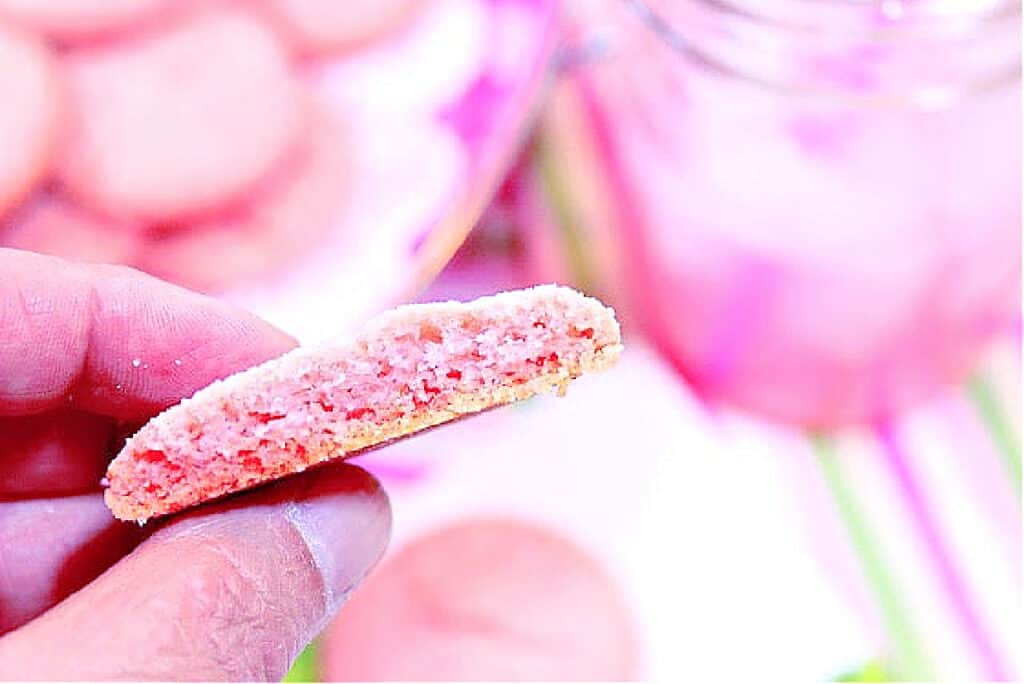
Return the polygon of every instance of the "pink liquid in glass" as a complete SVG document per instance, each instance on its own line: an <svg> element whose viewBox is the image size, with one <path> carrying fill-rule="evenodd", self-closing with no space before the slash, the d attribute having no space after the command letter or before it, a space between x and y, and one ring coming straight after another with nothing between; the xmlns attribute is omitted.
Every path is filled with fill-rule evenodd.
<svg viewBox="0 0 1024 684"><path fill-rule="evenodd" d="M610 155L617 161L620 187L635 211L625 228L632 239L633 281L646 310L647 328L671 360L706 396L796 424L827 427L884 418L966 374L992 336L1012 330L1020 316L1021 191L1020 5L1015 3L902 2L862 3L746 0L743 6L690 0L652 3L653 16L636 3L617 5L609 15L585 17L584 22L617 29L614 53L579 77L599 110L607 114Z"/></svg>

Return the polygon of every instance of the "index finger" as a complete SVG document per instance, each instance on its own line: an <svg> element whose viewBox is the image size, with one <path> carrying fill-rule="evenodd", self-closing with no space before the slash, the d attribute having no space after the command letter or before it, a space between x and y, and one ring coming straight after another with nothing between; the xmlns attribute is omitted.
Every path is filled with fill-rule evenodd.
<svg viewBox="0 0 1024 684"><path fill-rule="evenodd" d="M148 417L219 378L274 357L295 346L295 340L255 316L230 305L166 283L129 268L77 264L28 252L0 248L0 415L32 414L67 405L125 420L136 420Z"/></svg>

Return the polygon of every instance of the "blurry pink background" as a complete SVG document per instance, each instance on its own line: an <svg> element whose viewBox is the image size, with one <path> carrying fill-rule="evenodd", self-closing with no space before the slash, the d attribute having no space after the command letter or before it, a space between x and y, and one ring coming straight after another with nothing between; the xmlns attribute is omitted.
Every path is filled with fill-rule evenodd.
<svg viewBox="0 0 1024 684"><path fill-rule="evenodd" d="M245 306L309 344L348 334L368 317L395 303L471 297L542 282L570 283L618 308L627 348L617 369L573 384L567 398L541 397L374 452L361 460L390 490L395 522L391 558L452 524L497 518L528 522L555 539L549 559L525 542L515 562L584 592L540 621L567 644L594 622L608 626L623 657L611 664L567 647L540 659L532 674L511 667L519 647L483 648L471 627L432 633L478 654L464 674L487 678L563 676L707 681L782 675L791 680L1012 679L1021 677L1021 344L1020 2L780 2L480 0L332 4L319 2L139 2L75 12L0 0L0 86L11 95L0 124L0 244L82 260L124 263ZM193 32L217 43L231 24L239 60L257 60L279 85L248 84L280 121L216 133L248 115L241 95L219 84L233 73L218 50L197 59ZM500 623L536 591L497 571L475 609ZM209 159L156 163L166 151L151 142L172 135L217 147ZM161 112L165 104L196 115L139 122L108 104L111 92ZM322 677L333 643L329 632L295 665L294 679ZM161 89L151 80L207 63L210 72ZM120 148L109 132L127 120L141 143ZM184 174L180 191L147 181L171 170ZM190 162L214 179L189 191Z"/></svg>

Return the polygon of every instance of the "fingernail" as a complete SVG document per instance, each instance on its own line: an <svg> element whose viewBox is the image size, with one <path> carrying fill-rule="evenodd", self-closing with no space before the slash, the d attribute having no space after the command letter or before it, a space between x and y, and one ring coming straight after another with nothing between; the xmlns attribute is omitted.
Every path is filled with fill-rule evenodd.
<svg viewBox="0 0 1024 684"><path fill-rule="evenodd" d="M374 566L383 554L390 536L391 514L388 498L372 475L357 467L345 463L311 472L301 494L286 509L286 515L303 538L323 578L329 612L336 610Z"/></svg>

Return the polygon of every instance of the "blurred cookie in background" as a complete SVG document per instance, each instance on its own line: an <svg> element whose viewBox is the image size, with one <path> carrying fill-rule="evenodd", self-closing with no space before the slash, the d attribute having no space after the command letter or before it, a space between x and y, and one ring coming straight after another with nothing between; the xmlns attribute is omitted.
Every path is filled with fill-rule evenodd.
<svg viewBox="0 0 1024 684"><path fill-rule="evenodd" d="M323 677L325 681L470 680L626 680L634 675L635 659L630 620L618 589L602 567L589 554L555 532L535 524L507 519L476 518L460 522L417 538L382 563L346 605L323 638Z"/></svg>
<svg viewBox="0 0 1024 684"><path fill-rule="evenodd" d="M3 94L3 103L0 109L0 218L29 194L47 171L54 152L60 123L61 83L54 58L42 41L28 33L5 24L0 15L0 90Z"/></svg>

